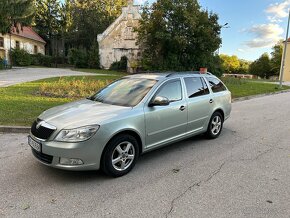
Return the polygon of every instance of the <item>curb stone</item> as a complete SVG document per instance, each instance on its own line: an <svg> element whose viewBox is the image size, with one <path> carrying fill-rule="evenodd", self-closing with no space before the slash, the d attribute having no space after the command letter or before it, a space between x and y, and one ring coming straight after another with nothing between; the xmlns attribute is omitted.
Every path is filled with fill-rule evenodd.
<svg viewBox="0 0 290 218"><path fill-rule="evenodd" d="M30 127L18 126L0 126L0 133L20 133L29 134L30 130ZM290 92L290 88L289 90L284 90L276 92L264 94L249 96L237 98L232 99L232 103L249 100L256 98L264 97L267 96L280 94L284 93L288 93Z"/></svg>
<svg viewBox="0 0 290 218"><path fill-rule="evenodd" d="M16 126L0 126L0 133L23 133L28 134L30 131L30 127Z"/></svg>

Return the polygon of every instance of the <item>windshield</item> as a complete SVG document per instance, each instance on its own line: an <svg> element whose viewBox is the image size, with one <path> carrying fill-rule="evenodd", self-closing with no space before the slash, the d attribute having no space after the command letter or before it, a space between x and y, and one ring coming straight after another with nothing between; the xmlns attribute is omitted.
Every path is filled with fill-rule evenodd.
<svg viewBox="0 0 290 218"><path fill-rule="evenodd" d="M137 78L139 79L131 78L124 78L114 82L98 92L90 98L92 100L108 104L124 106L131 107L136 106L145 96L154 85L157 81L156 80L148 79L143 79Z"/></svg>

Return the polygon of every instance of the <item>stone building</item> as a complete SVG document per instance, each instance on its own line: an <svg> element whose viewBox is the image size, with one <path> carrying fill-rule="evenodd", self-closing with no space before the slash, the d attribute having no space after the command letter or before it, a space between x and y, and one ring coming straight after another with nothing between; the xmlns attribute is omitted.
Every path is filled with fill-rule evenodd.
<svg viewBox="0 0 290 218"><path fill-rule="evenodd" d="M287 41L287 51L285 51L285 47L283 52L286 52L286 55L284 68L283 81L285 81L290 82L290 37Z"/></svg>
<svg viewBox="0 0 290 218"><path fill-rule="evenodd" d="M105 69L109 69L112 63L120 60L122 56L126 56L128 60L127 66L128 68L128 72L133 72L133 70L137 65L137 61L140 55L140 50L137 44L137 34L133 29L138 26L141 16L139 10L139 6L134 5L132 0L128 0L128 6L123 8L122 9L122 13L102 34L98 35L100 62L101 67Z"/></svg>
<svg viewBox="0 0 290 218"><path fill-rule="evenodd" d="M23 49L29 53L32 54L36 54L38 53L45 54L45 46L46 42L30 27L23 27L21 31L21 28L18 33L15 29L11 33L11 34L0 35L0 58L5 59L9 62L10 62L9 57L10 46L13 49L17 48L22 49Z"/></svg>

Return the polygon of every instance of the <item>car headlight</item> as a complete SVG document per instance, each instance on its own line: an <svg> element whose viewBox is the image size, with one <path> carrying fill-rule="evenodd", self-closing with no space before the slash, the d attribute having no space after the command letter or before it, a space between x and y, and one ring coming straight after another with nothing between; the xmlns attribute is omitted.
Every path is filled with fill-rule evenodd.
<svg viewBox="0 0 290 218"><path fill-rule="evenodd" d="M86 126L73 129L65 129L61 130L57 136L56 135L55 141L64 142L80 142L85 141L91 138L98 130L100 126L98 125L94 126Z"/></svg>

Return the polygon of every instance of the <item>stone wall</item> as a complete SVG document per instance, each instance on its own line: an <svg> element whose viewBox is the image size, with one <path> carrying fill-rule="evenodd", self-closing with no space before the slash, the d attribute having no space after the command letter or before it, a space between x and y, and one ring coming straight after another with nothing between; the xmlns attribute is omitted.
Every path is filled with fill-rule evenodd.
<svg viewBox="0 0 290 218"><path fill-rule="evenodd" d="M139 6L134 6L129 3L128 7L124 7L120 16L115 22L108 27L104 33L98 35L100 62L101 67L105 69L109 69L112 63L120 60L122 56L126 56L128 59L128 71L132 72L137 62L140 55L140 50L137 44L137 33L133 30L138 26L141 16L139 13Z"/></svg>

